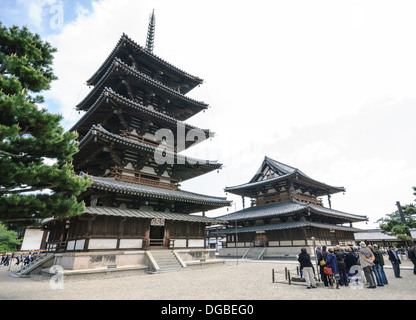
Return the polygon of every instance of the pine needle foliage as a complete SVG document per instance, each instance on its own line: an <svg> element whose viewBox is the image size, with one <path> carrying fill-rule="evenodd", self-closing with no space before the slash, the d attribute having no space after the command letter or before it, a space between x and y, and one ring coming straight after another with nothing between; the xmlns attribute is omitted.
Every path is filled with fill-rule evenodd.
<svg viewBox="0 0 416 320"><path fill-rule="evenodd" d="M78 151L77 132L65 132L60 123L62 116L50 113L38 105L45 101L40 93L50 88L51 81L57 79L52 70L53 54L57 51L47 42L42 41L39 35L31 33L27 27L5 27L0 23L0 222L16 225L32 225L42 219L52 217L61 218L80 214L85 210L84 202L77 202L77 196L91 184L90 178L77 176L71 163L73 155Z"/></svg>

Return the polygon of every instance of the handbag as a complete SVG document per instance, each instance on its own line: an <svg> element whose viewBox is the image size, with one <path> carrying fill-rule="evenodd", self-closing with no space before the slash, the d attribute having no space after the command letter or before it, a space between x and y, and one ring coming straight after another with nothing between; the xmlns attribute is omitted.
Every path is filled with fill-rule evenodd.
<svg viewBox="0 0 416 320"><path fill-rule="evenodd" d="M332 272L332 268L328 267L324 267L324 274L328 275L332 275L333 273Z"/></svg>
<svg viewBox="0 0 416 320"><path fill-rule="evenodd" d="M323 258L319 261L319 265L321 266L325 266L326 264L323 252L320 252L320 253L322 257Z"/></svg>

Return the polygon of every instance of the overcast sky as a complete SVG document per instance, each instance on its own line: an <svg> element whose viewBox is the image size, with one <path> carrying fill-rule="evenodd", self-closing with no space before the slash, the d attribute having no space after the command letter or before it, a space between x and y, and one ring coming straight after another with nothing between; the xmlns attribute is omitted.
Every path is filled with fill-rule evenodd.
<svg viewBox="0 0 416 320"><path fill-rule="evenodd" d="M186 121L201 128L209 128L217 134L214 138L185 152L197 158L216 160L224 164L224 169L182 183L182 189L235 200L233 207L211 211L206 214L213 217L243 208L241 198L223 192L224 187L242 184L250 180L266 156L297 168L313 178L331 185L345 187L347 192L331 196L332 208L350 213L369 216L369 223L354 224L362 228L374 228L376 220L396 210L396 201L406 204L415 202L412 187L416 185L416 129L416 1L257 1L211 0L207 1L67 0L0 0L0 20L7 26L14 24L27 26L58 49L54 62L54 71L59 78L45 94L47 110L64 115L62 124L67 131L81 116L73 107L90 92L85 82L97 69L113 49L123 32L144 47L150 13L155 10L156 17L155 54L183 70L204 79L204 84L190 92L188 96L210 104L210 109Z"/></svg>

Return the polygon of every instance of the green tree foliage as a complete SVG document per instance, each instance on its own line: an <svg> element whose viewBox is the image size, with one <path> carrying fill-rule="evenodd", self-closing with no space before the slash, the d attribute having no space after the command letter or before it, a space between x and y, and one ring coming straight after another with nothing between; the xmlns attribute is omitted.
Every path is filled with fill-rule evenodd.
<svg viewBox="0 0 416 320"><path fill-rule="evenodd" d="M387 214L385 218L382 218L377 221L379 225L382 232L396 237L401 240L405 242L412 242L413 240L409 235L411 229L416 227L416 206L413 204L410 204L401 206L404 217L404 224L398 210L390 214Z"/></svg>
<svg viewBox="0 0 416 320"><path fill-rule="evenodd" d="M63 116L48 113L37 105L45 100L39 93L50 88L51 81L56 79L51 67L55 50L49 43L43 42L37 34L32 34L26 27L20 28L16 26L7 28L0 23L0 221L7 223L29 225L41 219L54 216L58 218L81 214L85 208L83 202L79 203L76 197L90 185L91 181L86 177L76 176L71 163L73 155L78 151L77 134L73 132L65 132L59 124Z"/></svg>
<svg viewBox="0 0 416 320"><path fill-rule="evenodd" d="M17 239L17 232L13 231L7 229L4 225L0 224L0 251L3 252L11 251L15 251L20 244L21 246L22 240L23 239Z"/></svg>

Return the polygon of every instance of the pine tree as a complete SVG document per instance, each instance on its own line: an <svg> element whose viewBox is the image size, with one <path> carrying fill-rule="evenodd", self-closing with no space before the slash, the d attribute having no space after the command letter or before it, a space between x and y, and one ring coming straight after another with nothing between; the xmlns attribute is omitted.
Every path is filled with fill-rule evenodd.
<svg viewBox="0 0 416 320"><path fill-rule="evenodd" d="M63 116L49 113L38 106L45 100L39 93L50 88L51 81L56 79L52 69L53 53L57 51L47 42L43 42L38 34L32 34L27 27L5 27L0 23L0 222L11 224L30 225L44 218L53 217L61 218L82 213L85 207L83 202L79 203L75 198L91 184L90 179L76 175L71 164L72 156L78 151L76 142L77 134L73 132L65 132L59 124Z"/></svg>
<svg viewBox="0 0 416 320"><path fill-rule="evenodd" d="M8 230L4 225L0 224L0 252L15 251L19 245L20 246L22 243L22 239L16 239L18 238L18 234L17 232L12 230Z"/></svg>
<svg viewBox="0 0 416 320"><path fill-rule="evenodd" d="M410 243L414 241L413 240L410 233L410 229L416 228L416 208L415 204L410 204L406 205L400 205L401 212L398 210L390 214L387 214L386 217L377 220L377 221L382 232L396 237L402 241ZM396 204L399 206L399 203Z"/></svg>

